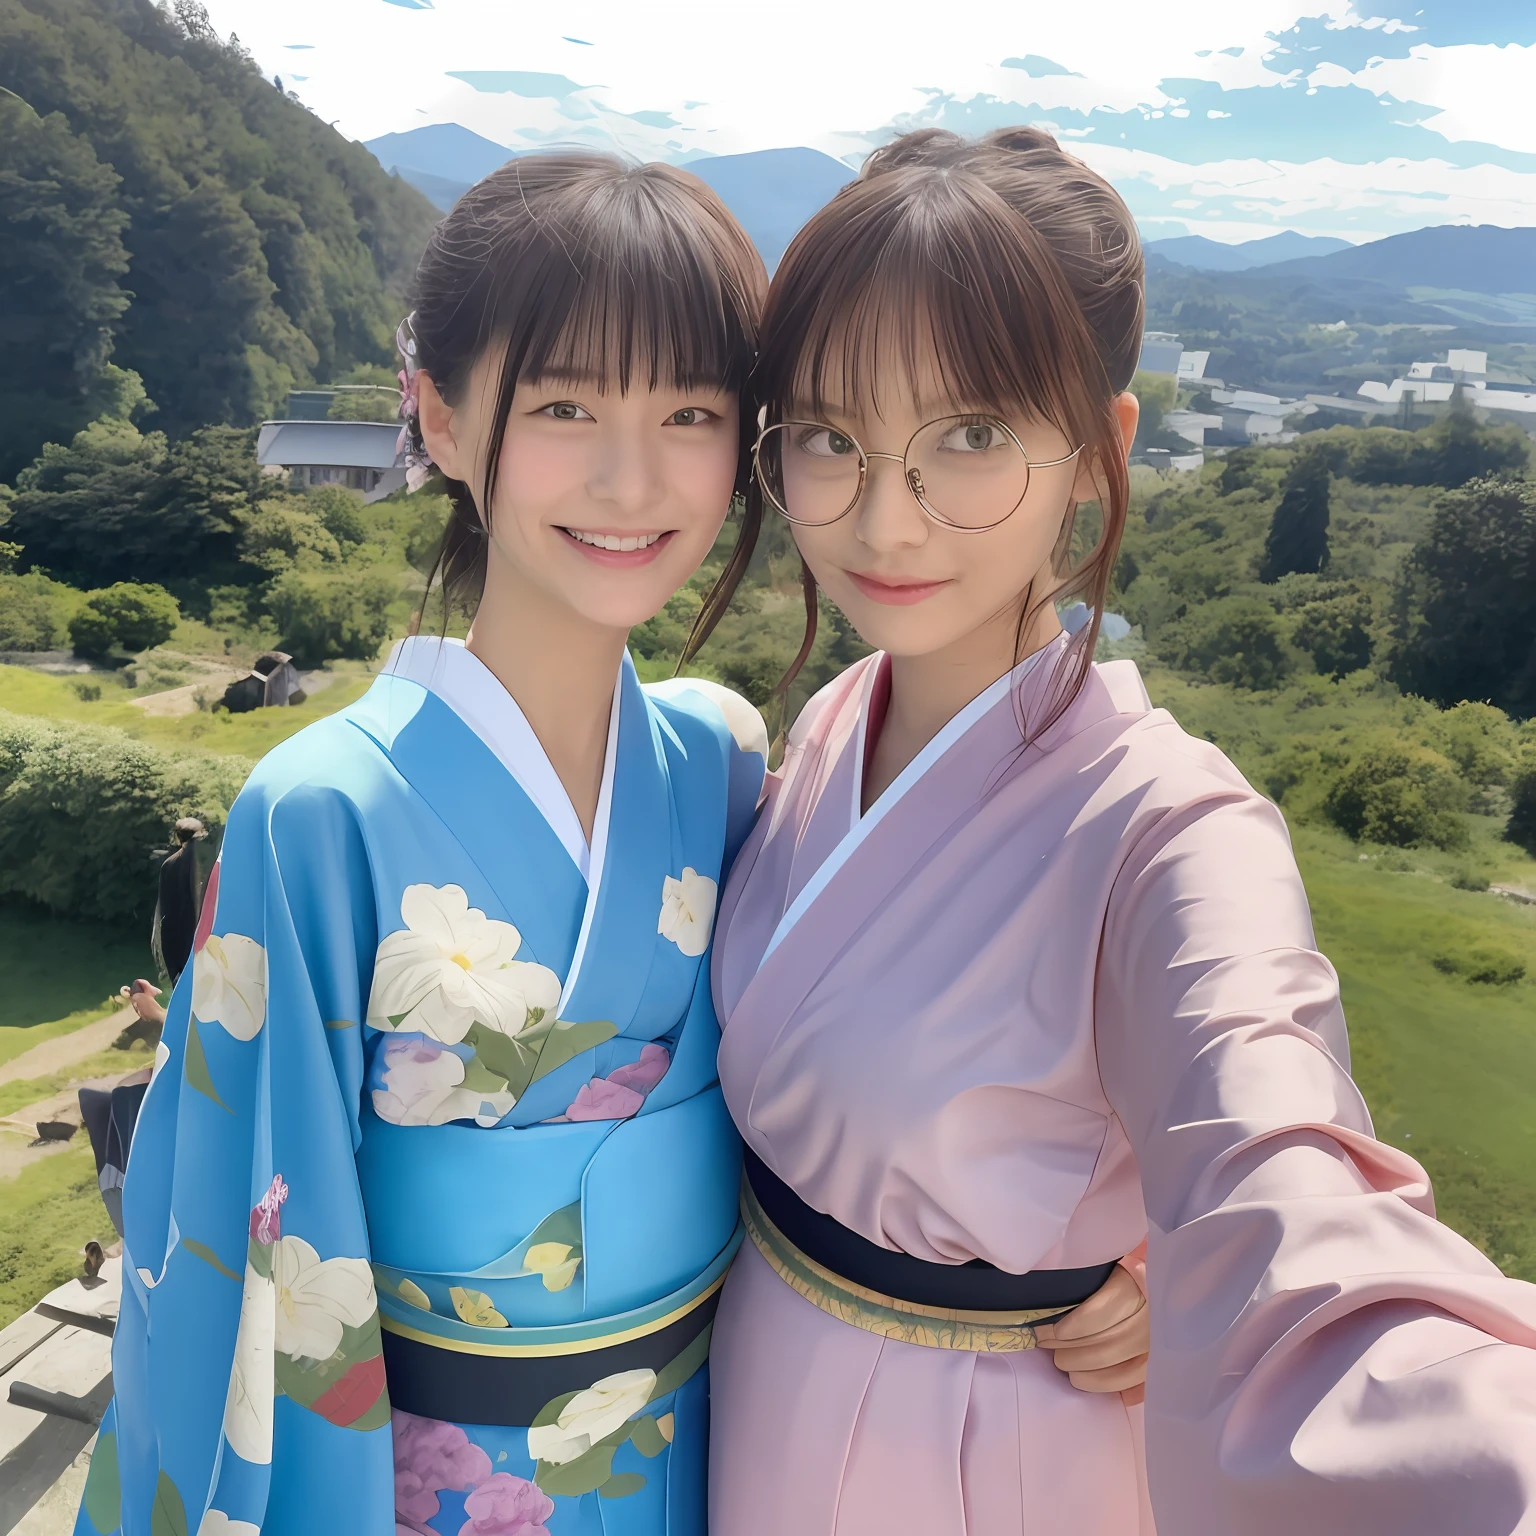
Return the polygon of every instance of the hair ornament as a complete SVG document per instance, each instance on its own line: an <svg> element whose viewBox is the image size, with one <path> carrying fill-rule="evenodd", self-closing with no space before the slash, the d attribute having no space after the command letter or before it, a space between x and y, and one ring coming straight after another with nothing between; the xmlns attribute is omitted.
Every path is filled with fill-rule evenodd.
<svg viewBox="0 0 1536 1536"><path fill-rule="evenodd" d="M403 366L398 374L401 394L399 416L403 424L396 445L396 466L405 468L407 492L416 492L429 479L435 468L421 435L418 397L419 351L413 324L414 312L402 320L396 332L395 341Z"/></svg>

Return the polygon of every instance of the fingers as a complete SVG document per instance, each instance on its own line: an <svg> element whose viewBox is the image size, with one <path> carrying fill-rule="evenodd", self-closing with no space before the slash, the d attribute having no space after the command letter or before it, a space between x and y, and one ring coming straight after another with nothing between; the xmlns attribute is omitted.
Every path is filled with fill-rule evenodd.
<svg viewBox="0 0 1536 1536"><path fill-rule="evenodd" d="M1118 1265L1099 1290L1057 1323L1037 1329L1037 1337L1049 1330L1055 1340L1083 1339L1100 1333L1139 1312L1145 1306L1145 1296L1130 1274Z"/></svg>
<svg viewBox="0 0 1536 1536"><path fill-rule="evenodd" d="M1148 1352L1150 1345L1149 1329L1133 1320L1094 1339L1059 1345L1051 1351L1058 1369L1069 1372L1100 1369L1143 1356Z"/></svg>
<svg viewBox="0 0 1536 1536"><path fill-rule="evenodd" d="M1122 1390L1121 1395L1126 1406L1137 1406L1143 1404L1145 1400L1145 1385L1139 1385L1131 1388Z"/></svg>
<svg viewBox="0 0 1536 1536"><path fill-rule="evenodd" d="M1131 1391L1144 1388L1147 1356L1142 1355L1101 1369L1069 1372L1069 1379L1073 1387L1081 1391L1102 1393Z"/></svg>
<svg viewBox="0 0 1536 1536"><path fill-rule="evenodd" d="M1049 1331L1045 1325L1036 1329L1038 1347L1053 1350L1060 1365L1065 1357L1077 1351L1109 1349L1109 1359L1124 1359L1146 1351L1150 1343L1150 1312L1143 1301L1143 1305L1130 1315L1097 1333L1076 1337L1063 1337L1060 1328Z"/></svg>

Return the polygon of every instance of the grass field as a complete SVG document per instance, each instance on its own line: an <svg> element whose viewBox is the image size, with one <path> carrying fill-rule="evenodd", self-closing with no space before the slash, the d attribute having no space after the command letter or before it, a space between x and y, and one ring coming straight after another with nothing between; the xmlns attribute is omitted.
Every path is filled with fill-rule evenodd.
<svg viewBox="0 0 1536 1536"><path fill-rule="evenodd" d="M339 663L337 681L299 706L234 714L224 711L201 711L175 718L149 716L131 702L135 694L115 681L88 680L102 691L99 699L83 699L73 679L0 664L0 709L120 729L135 738L162 747L194 747L199 751L256 758L308 723L324 717L358 698L371 682L371 673L360 665Z"/></svg>
<svg viewBox="0 0 1536 1536"><path fill-rule="evenodd" d="M153 970L148 935L92 923L67 920L30 908L0 907L0 1064L52 1034L64 1033L70 1016L87 1011L76 1023L100 1016L102 1009L95 1007L126 983Z"/></svg>

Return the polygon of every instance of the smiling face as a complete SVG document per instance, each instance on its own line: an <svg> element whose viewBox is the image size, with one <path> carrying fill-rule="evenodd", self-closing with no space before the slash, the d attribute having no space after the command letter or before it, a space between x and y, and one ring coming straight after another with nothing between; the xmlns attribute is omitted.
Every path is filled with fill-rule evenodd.
<svg viewBox="0 0 1536 1536"><path fill-rule="evenodd" d="M736 478L739 434L737 399L719 389L633 381L625 393L613 381L558 377L520 381L513 396L498 460L490 518L481 502L501 358L492 352L477 362L459 404L450 407L424 377L421 392L421 430L434 460L447 474L470 485L489 534L486 598L532 602L606 629L627 630L657 614L704 560L723 524Z"/></svg>
<svg viewBox="0 0 1536 1536"><path fill-rule="evenodd" d="M1022 612L1058 585L1052 559L1073 504L1098 497L1087 456L1052 422L947 397L937 370L918 365L915 382L902 370L882 371L871 393L879 408L833 401L814 414L807 409L786 411L785 416L816 417L830 429L784 427L782 482L791 514L816 505L836 510L835 484L857 486L857 443L870 456L862 493L850 512L826 524L794 526L794 540L817 582L869 643L896 656L919 656L977 647L1011 651ZM1057 630L1049 608L1031 628L1031 650ZM1134 426L1135 401L1123 395L1116 410Z"/></svg>

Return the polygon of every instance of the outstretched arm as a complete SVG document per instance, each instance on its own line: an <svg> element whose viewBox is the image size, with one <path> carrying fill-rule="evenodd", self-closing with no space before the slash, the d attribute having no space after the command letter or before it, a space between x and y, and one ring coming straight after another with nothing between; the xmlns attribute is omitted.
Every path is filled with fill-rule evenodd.
<svg viewBox="0 0 1536 1536"><path fill-rule="evenodd" d="M1096 1037L1105 1086L1139 1159L1151 1232L1148 1265L1152 1334L1147 1390L1148 1475L1158 1524L1183 1536L1364 1536L1506 1536L1536 1516L1536 1288L1506 1278L1473 1247L1434 1219L1426 1175L1412 1159L1374 1140L1367 1110L1352 1080L1336 973L1315 947L1304 893L1278 810L1236 788L1170 813L1133 854L1116 886L1102 948Z"/></svg>

